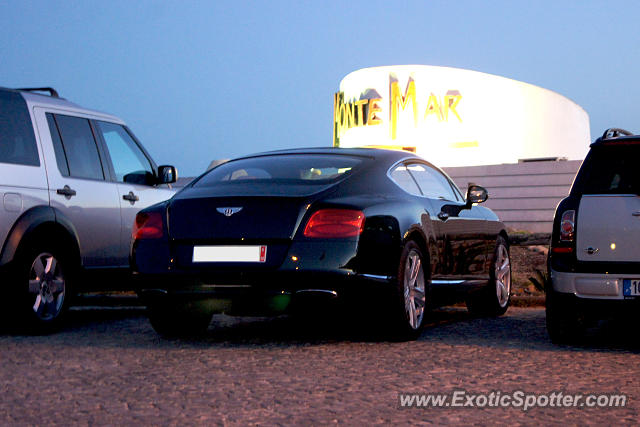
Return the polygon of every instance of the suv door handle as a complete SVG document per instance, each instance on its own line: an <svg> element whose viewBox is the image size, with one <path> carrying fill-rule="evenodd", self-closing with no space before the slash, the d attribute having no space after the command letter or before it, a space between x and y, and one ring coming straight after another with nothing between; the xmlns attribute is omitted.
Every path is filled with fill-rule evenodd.
<svg viewBox="0 0 640 427"><path fill-rule="evenodd" d="M65 185L62 189L58 189L56 190L57 194L65 196L65 198L69 199L77 194L75 190L71 189L68 185Z"/></svg>
<svg viewBox="0 0 640 427"><path fill-rule="evenodd" d="M636 211L638 212L633 212L632 215L633 216L637 217L640 216L640 211Z"/></svg>
<svg viewBox="0 0 640 427"><path fill-rule="evenodd" d="M437 214L438 218L442 220L442 221L446 221L449 217L449 214L445 212L442 211Z"/></svg>
<svg viewBox="0 0 640 427"><path fill-rule="evenodd" d="M122 196L124 200L130 201L132 204L139 200L139 197L136 195L131 191L127 194Z"/></svg>

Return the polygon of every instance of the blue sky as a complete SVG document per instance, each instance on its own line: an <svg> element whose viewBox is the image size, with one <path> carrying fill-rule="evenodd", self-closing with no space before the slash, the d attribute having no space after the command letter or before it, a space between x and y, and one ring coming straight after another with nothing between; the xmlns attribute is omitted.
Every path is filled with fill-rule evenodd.
<svg viewBox="0 0 640 427"><path fill-rule="evenodd" d="M577 102L589 113L593 139L611 125L640 132L637 124L640 100L640 33L636 24L640 14L640 1L400 1L354 1L340 1L107 1L0 1L0 87L54 86L64 97L79 104L116 114L127 122L159 164L176 164L182 176L201 174L211 160L279 148L331 145L333 95L345 74L364 67L400 64L422 64L465 68L508 77L551 89Z"/></svg>

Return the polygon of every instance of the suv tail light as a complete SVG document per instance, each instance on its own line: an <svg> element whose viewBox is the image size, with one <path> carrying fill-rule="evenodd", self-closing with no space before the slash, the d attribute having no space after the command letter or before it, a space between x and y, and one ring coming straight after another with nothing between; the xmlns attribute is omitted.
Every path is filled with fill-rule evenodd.
<svg viewBox="0 0 640 427"><path fill-rule="evenodd" d="M363 212L358 210L344 209L323 209L314 213L309 220L304 231L304 236L312 238L342 238L358 236L364 230L364 221L365 217Z"/></svg>
<svg viewBox="0 0 640 427"><path fill-rule="evenodd" d="M161 238L163 235L163 222L161 213L157 212L139 212L136 216L132 231L132 238L136 240L143 239L152 239Z"/></svg>
<svg viewBox="0 0 640 427"><path fill-rule="evenodd" d="M575 235L575 210L566 210L562 215L560 225L560 241L569 242L573 242Z"/></svg>
<svg viewBox="0 0 640 427"><path fill-rule="evenodd" d="M552 252L557 253L572 253L574 249L573 245L575 238L575 210L567 210L562 213L559 230L559 245L554 245L552 248Z"/></svg>

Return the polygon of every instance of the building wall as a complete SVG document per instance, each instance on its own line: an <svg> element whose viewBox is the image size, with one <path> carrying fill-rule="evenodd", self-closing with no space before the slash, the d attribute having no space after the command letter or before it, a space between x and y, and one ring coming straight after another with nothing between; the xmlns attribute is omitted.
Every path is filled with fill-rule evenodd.
<svg viewBox="0 0 640 427"><path fill-rule="evenodd" d="M553 218L557 204L563 198L567 196L574 178L582 162L581 160L564 161L523 162L515 164L509 164L443 168L464 192L470 182L486 187L489 193L489 198L484 205L492 209L507 226L512 229L533 232L551 232Z"/></svg>
<svg viewBox="0 0 640 427"><path fill-rule="evenodd" d="M359 69L345 76L340 83L339 90L334 96L333 133L335 146L346 147L374 146L390 148L408 148L439 166L456 167L516 163L520 159L555 157L582 159L587 153L591 139L588 113L575 102L551 90L503 77L475 71L446 67L419 65L396 65Z"/></svg>

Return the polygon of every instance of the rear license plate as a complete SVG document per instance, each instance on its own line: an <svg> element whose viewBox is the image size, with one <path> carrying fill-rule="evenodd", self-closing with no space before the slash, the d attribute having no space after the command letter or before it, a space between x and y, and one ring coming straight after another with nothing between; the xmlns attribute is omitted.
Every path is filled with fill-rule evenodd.
<svg viewBox="0 0 640 427"><path fill-rule="evenodd" d="M196 263L201 262L224 262L261 263L266 262L267 245L257 245L255 246L194 246L193 253L192 262Z"/></svg>
<svg viewBox="0 0 640 427"><path fill-rule="evenodd" d="M623 295L626 296L640 296L640 279L624 279L623 282Z"/></svg>

